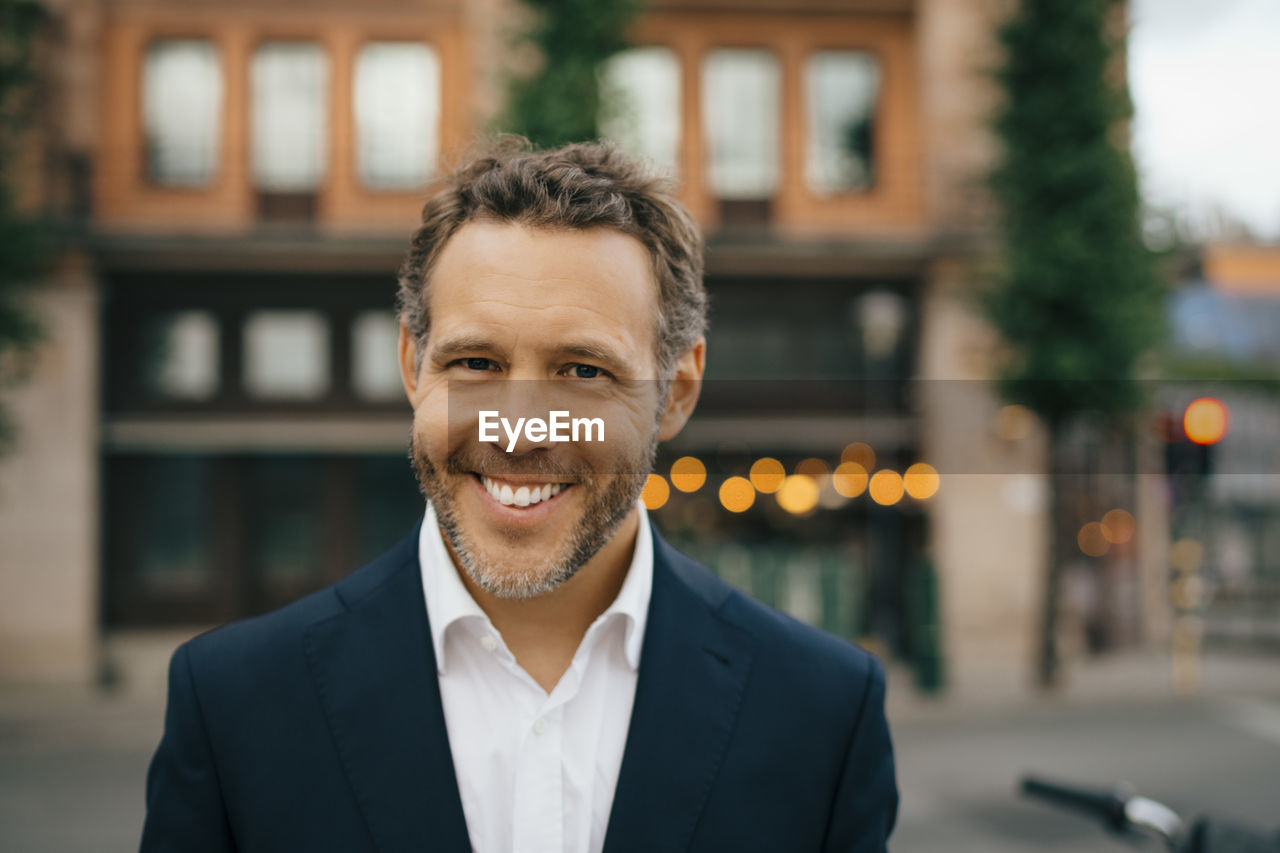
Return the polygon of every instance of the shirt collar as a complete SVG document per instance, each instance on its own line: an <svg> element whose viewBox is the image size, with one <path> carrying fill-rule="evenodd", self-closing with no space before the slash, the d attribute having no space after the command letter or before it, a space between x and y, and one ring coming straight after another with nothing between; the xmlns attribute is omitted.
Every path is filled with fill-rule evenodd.
<svg viewBox="0 0 1280 853"><path fill-rule="evenodd" d="M446 673L446 634L452 625L473 619L489 624L488 618L462 582L444 543L433 507L428 504L419 535L418 553L432 643L438 672ZM640 504L636 540L627 574L616 598L598 619L598 625L618 614L627 620L623 652L632 671L638 669L652 588L653 572L653 545L650 524L646 509Z"/></svg>

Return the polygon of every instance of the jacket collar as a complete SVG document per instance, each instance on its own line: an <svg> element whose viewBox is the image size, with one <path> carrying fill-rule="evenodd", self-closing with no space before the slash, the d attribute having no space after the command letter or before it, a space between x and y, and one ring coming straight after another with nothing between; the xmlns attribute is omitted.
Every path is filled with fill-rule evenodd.
<svg viewBox="0 0 1280 853"><path fill-rule="evenodd" d="M467 851L470 845L444 719L418 557L418 528L382 557L336 586L345 611L309 626L306 638L307 657L339 756L377 848L384 853L430 850ZM718 612L730 589L672 548L653 532L653 581L634 706L605 843L605 852L675 853L687 848L726 749L750 670L753 643L750 636L721 618Z"/></svg>
<svg viewBox="0 0 1280 853"><path fill-rule="evenodd" d="M419 527L417 550L433 650L440 674L446 674L449 663L449 637L451 627L472 620L492 628L488 618L461 580L446 547L433 506L429 505ZM600 617L599 621L620 617L626 621L623 650L632 671L638 669L652 588L653 566L653 539L647 510L640 504L636 541L626 576L615 599Z"/></svg>

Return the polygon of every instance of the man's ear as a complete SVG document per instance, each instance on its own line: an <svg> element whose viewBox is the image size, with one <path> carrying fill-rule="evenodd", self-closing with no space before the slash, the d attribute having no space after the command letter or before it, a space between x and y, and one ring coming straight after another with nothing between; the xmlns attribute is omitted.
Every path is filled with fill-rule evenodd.
<svg viewBox="0 0 1280 853"><path fill-rule="evenodd" d="M399 364L402 381L406 394L411 404L415 402L418 384L416 348L416 343L402 319L399 324L398 349Z"/></svg>
<svg viewBox="0 0 1280 853"><path fill-rule="evenodd" d="M700 395L705 364L705 338L699 338L697 342L680 358L668 389L665 409L659 424L659 441L666 441L677 435L691 416Z"/></svg>

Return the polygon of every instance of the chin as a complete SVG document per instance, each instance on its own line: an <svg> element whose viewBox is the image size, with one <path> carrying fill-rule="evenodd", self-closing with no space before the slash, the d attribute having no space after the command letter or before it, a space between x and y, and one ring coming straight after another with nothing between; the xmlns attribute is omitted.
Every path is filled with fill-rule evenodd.
<svg viewBox="0 0 1280 853"><path fill-rule="evenodd" d="M501 559L492 559L478 554L474 560L459 550L459 559L471 580L488 594L501 599L528 599L550 592L566 581L576 573L576 568L564 562L534 567L528 566L527 561L522 565Z"/></svg>

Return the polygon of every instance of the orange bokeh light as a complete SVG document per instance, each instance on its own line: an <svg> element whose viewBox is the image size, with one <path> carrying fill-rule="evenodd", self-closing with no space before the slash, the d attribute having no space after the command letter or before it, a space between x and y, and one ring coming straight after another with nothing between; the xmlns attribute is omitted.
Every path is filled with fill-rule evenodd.
<svg viewBox="0 0 1280 853"><path fill-rule="evenodd" d="M672 464L670 475L672 484L680 491L690 493L698 490L706 481L706 467L697 457L686 456L678 459Z"/></svg>
<svg viewBox="0 0 1280 853"><path fill-rule="evenodd" d="M936 494L940 486L940 477L937 471L930 465L926 463L916 463L908 467L903 477L903 481L906 492L913 498L919 500L926 500Z"/></svg>
<svg viewBox="0 0 1280 853"><path fill-rule="evenodd" d="M1107 553L1111 544L1105 535L1103 525L1099 522L1089 522L1082 527L1078 533L1077 542L1080 549L1084 554L1093 557L1100 557Z"/></svg>
<svg viewBox="0 0 1280 853"><path fill-rule="evenodd" d="M795 473L801 475L807 476L816 480L820 480L831 471L828 464L821 459L811 457L803 460L796 465Z"/></svg>
<svg viewBox="0 0 1280 853"><path fill-rule="evenodd" d="M768 494L776 492L781 486L786 475L785 468L779 460L769 457L764 457L756 461L751 467L749 475L751 483L759 492Z"/></svg>
<svg viewBox="0 0 1280 853"><path fill-rule="evenodd" d="M1128 542L1134 535L1136 528L1136 521L1133 515L1124 509L1113 509L1105 513L1101 521L1102 529L1102 534L1111 544L1122 544Z"/></svg>
<svg viewBox="0 0 1280 853"><path fill-rule="evenodd" d="M794 474L786 478L775 496L780 508L794 515L803 515L811 511L816 507L819 497L819 486L813 478L803 474Z"/></svg>
<svg viewBox="0 0 1280 853"><path fill-rule="evenodd" d="M651 473L647 479L641 494L641 498L647 510L655 510L663 506L668 500L670 493L670 488L665 478L658 474Z"/></svg>
<svg viewBox="0 0 1280 853"><path fill-rule="evenodd" d="M1228 429L1228 410L1222 402L1214 398L1206 397L1195 400L1187 406L1183 418L1184 431L1189 439L1196 444L1209 445L1219 442L1226 434Z"/></svg>
<svg viewBox="0 0 1280 853"><path fill-rule="evenodd" d="M832 484L836 492L845 498L854 498L859 496L867 489L869 478L867 470L857 462L846 461L839 464L835 470L832 479Z"/></svg>
<svg viewBox="0 0 1280 853"><path fill-rule="evenodd" d="M902 477L896 472L889 469L881 469L871 476L869 487L869 492L872 499L878 504L888 506L895 504L901 499L904 493L904 483Z"/></svg>
<svg viewBox="0 0 1280 853"><path fill-rule="evenodd" d="M719 499L724 508L735 513L743 512L753 505L755 498L755 489L749 480L740 476L733 476L726 479L722 484L719 490Z"/></svg>
<svg viewBox="0 0 1280 853"><path fill-rule="evenodd" d="M876 458L875 452L868 444L859 441L851 443L842 450L841 457L841 462L852 462L862 466L867 471L874 469Z"/></svg>

